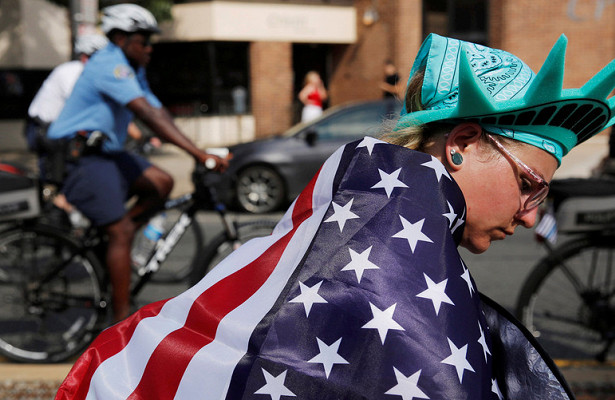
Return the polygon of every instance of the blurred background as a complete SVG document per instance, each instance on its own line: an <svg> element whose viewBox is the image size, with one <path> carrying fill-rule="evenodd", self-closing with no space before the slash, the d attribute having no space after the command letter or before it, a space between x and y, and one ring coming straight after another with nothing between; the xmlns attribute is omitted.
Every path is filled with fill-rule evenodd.
<svg viewBox="0 0 615 400"><path fill-rule="evenodd" d="M383 65L388 59L398 68L401 82L405 82L413 59L424 37L431 32L484 44L512 52L537 71L554 42L564 32L569 39L564 87L579 87L615 56L615 4L609 0L317 0L224 0L202 1L143 0L136 2L155 13L164 31L155 38L153 57L147 73L153 90L174 115L179 126L202 147L225 145L266 137L283 132L299 120L301 105L297 98L306 71L319 71L329 92L327 107L353 101L382 98ZM0 0L0 148L6 150L23 148L21 133L28 105L44 79L55 66L71 58L72 41L78 35L95 30L99 8L120 2L105 0Z"/></svg>

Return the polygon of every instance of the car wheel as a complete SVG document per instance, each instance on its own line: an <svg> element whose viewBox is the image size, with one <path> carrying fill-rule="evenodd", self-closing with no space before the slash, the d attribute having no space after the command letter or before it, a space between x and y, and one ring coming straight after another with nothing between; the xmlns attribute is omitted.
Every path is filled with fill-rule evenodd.
<svg viewBox="0 0 615 400"><path fill-rule="evenodd" d="M242 171L238 176L237 185L237 199L240 206L246 211L257 214L270 212L275 210L280 207L285 196L285 192L283 180L279 174L271 168L263 166L251 166Z"/></svg>

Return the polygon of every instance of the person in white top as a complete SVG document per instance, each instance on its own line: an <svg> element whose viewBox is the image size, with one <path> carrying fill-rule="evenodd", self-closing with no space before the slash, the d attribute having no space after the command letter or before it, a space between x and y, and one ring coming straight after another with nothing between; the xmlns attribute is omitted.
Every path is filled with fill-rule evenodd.
<svg viewBox="0 0 615 400"><path fill-rule="evenodd" d="M25 133L28 148L33 151L38 151L38 137L44 137L49 125L57 118L61 111L83 69L85 64L93 53L107 45L108 39L100 34L86 34L78 37L75 44L74 52L78 58L58 65L45 80L29 106Z"/></svg>

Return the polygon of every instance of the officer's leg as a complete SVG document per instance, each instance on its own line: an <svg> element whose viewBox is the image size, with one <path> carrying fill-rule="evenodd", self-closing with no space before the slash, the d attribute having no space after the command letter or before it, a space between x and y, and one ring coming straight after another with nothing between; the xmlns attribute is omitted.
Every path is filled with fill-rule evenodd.
<svg viewBox="0 0 615 400"><path fill-rule="evenodd" d="M96 225L105 230L108 236L108 244L106 262L110 275L114 314L114 319L118 321L128 316L130 308L131 244L136 229L135 225L125 209L125 200L131 183L126 178L126 174L112 157L93 155L82 157L77 164L71 166L64 187L67 200L73 204Z"/></svg>
<svg viewBox="0 0 615 400"><path fill-rule="evenodd" d="M105 226L105 230L108 236L108 246L106 258L106 262L110 275L111 285L113 290L112 295L114 322L119 321L127 317L130 313L130 290L131 268L131 246L135 231L135 225L129 216L126 215L119 220Z"/></svg>
<svg viewBox="0 0 615 400"><path fill-rule="evenodd" d="M153 213L160 208L169 195L173 187L174 183L173 178L165 171L151 164L133 183L131 187L131 194L137 195L137 200L133 206L129 211L129 215L139 225L146 221Z"/></svg>

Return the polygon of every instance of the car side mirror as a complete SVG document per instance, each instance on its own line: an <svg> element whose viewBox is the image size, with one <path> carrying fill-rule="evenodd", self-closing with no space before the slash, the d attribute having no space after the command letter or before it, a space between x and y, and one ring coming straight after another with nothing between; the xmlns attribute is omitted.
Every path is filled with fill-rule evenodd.
<svg viewBox="0 0 615 400"><path fill-rule="evenodd" d="M318 133L314 130L308 130L305 135L305 139L306 143L310 146L314 146L318 138Z"/></svg>

